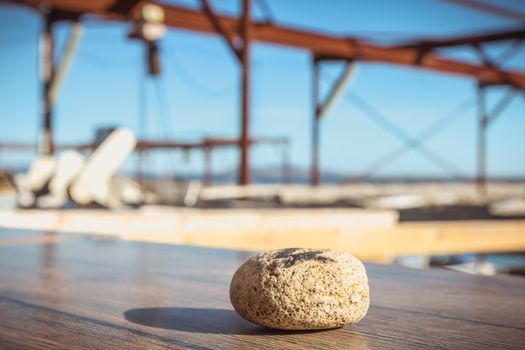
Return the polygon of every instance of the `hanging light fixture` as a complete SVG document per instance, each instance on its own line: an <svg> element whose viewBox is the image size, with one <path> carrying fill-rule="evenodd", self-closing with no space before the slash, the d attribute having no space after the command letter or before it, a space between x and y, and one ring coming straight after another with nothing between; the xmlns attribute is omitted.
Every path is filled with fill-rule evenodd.
<svg viewBox="0 0 525 350"><path fill-rule="evenodd" d="M132 39L142 40L146 46L146 64L148 68L148 73L154 76L159 75L161 71L160 60L158 45L158 40L165 36L167 30L164 21L164 10L159 6L152 4L147 4L142 7L139 18L134 23L133 28L128 37Z"/></svg>

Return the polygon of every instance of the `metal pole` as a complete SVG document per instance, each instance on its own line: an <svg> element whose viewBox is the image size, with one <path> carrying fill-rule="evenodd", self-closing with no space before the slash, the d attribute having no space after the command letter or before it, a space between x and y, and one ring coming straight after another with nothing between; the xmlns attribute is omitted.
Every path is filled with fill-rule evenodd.
<svg viewBox="0 0 525 350"><path fill-rule="evenodd" d="M312 113L313 117L312 122L312 137L311 160L311 167L310 180L312 186L318 186L320 181L319 160L319 120L320 122L319 113L318 101L319 89L319 65L317 60L313 57L312 64L312 109Z"/></svg>
<svg viewBox="0 0 525 350"><path fill-rule="evenodd" d="M54 48L53 21L48 14L45 19L45 24L41 39L41 65L43 88L42 100L43 118L42 132L40 150L42 154L50 155L53 154L55 149L53 137L53 105L51 91L53 81L55 73L54 60Z"/></svg>
<svg viewBox="0 0 525 350"><path fill-rule="evenodd" d="M345 69L341 75L337 80L333 86L324 103L319 103L318 111L319 118L322 118L330 109L337 99L343 93L351 78L354 74L356 66L354 62L346 62Z"/></svg>
<svg viewBox="0 0 525 350"><path fill-rule="evenodd" d="M482 195L486 195L486 162L487 140L486 141L487 134L488 118L486 108L486 88L481 82L478 86L478 129L477 152L477 179L476 179L478 190Z"/></svg>
<svg viewBox="0 0 525 350"><path fill-rule="evenodd" d="M61 60L58 65L54 69L54 74L52 84L50 88L50 99L52 104L56 104L55 103L58 97L59 92L62 86L71 65L81 39L83 31L83 27L81 23L77 20L72 23L71 29L67 43Z"/></svg>
<svg viewBox="0 0 525 350"><path fill-rule="evenodd" d="M145 181L144 171L145 155L145 151L139 149L138 152L138 165L137 180L140 185L144 185Z"/></svg>
<svg viewBox="0 0 525 350"><path fill-rule="evenodd" d="M203 181L204 185L211 185L213 180L212 179L212 168L211 170L212 164L212 156L211 158L212 152L212 148L210 147L206 147L203 149L204 153L204 172Z"/></svg>
<svg viewBox="0 0 525 350"><path fill-rule="evenodd" d="M290 160L289 156L288 143L286 142L282 144L281 164L282 168L282 183L285 184L290 184L291 182L291 171Z"/></svg>
<svg viewBox="0 0 525 350"><path fill-rule="evenodd" d="M239 185L248 185L251 181L249 154L249 124L250 74L250 47L251 21L250 17L251 9L251 0L243 0L243 23L242 27L243 45L241 53L242 73L242 95L241 118L240 158L239 181Z"/></svg>

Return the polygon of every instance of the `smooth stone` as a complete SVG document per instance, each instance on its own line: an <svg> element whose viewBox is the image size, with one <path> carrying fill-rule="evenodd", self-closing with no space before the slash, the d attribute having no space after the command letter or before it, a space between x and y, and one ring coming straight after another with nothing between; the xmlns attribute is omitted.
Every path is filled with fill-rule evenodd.
<svg viewBox="0 0 525 350"><path fill-rule="evenodd" d="M277 329L296 330L308 330L336 328L357 322L365 316L369 307L369 287L365 267L358 259L347 253L329 250L292 248L265 252L249 259L235 272L230 285L230 300L237 313L247 320L257 324Z"/></svg>

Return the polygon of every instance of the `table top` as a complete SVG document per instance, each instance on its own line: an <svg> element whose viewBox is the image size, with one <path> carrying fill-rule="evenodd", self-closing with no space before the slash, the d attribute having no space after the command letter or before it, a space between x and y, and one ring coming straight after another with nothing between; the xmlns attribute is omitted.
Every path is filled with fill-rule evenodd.
<svg viewBox="0 0 525 350"><path fill-rule="evenodd" d="M229 283L234 270L251 255L243 252L122 241L108 238L24 231L0 230L0 349L71 349L75 348L122 349L339 349L419 349L424 348L485 349L516 349L525 347L525 278L505 276L484 277L437 269L415 270L394 266L367 265L371 290L371 305L367 316L357 324L334 330L302 332L278 331L254 325L240 318L233 310L229 300Z"/></svg>

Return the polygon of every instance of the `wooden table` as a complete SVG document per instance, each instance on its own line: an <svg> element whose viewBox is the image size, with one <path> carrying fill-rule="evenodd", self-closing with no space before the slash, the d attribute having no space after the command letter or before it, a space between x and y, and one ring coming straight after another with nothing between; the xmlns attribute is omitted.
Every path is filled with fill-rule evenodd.
<svg viewBox="0 0 525 350"><path fill-rule="evenodd" d="M243 320L232 310L228 295L229 282L233 272L250 254L240 252L144 243L135 243L89 236L0 230L0 349L74 349L79 348L102 349L253 349L420 349L425 348L484 349L525 349L525 279L505 276L487 277L475 276L442 270L414 270L393 266L368 265L372 302L368 315L360 323L337 330L309 332L285 332L263 328Z"/></svg>

